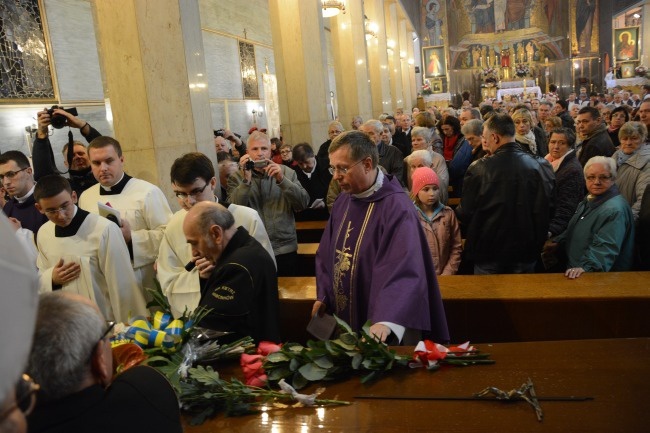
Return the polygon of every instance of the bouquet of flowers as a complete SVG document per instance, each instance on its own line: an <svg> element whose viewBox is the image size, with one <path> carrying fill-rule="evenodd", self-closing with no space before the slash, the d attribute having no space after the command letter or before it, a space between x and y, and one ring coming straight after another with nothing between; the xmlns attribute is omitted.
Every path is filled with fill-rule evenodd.
<svg viewBox="0 0 650 433"><path fill-rule="evenodd" d="M530 69L528 65L526 64L517 64L515 67L515 74L520 77L524 77L530 74Z"/></svg>
<svg viewBox="0 0 650 433"><path fill-rule="evenodd" d="M429 80L425 80L422 89L422 94L425 95L430 95L433 93L431 87Z"/></svg>
<svg viewBox="0 0 650 433"><path fill-rule="evenodd" d="M647 68L645 67L646 66L640 65L635 68L635 74L642 77L646 75L647 71Z"/></svg>

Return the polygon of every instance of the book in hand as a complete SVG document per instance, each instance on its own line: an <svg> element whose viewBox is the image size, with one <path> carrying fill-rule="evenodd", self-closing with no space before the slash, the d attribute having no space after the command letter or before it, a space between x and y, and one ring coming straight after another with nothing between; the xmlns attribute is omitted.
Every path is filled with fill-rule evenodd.
<svg viewBox="0 0 650 433"><path fill-rule="evenodd" d="M331 315L326 313L321 316L317 313L312 318L307 326L306 330L312 335L318 339L322 341L329 340L332 336L337 325L336 319Z"/></svg>
<svg viewBox="0 0 650 433"><path fill-rule="evenodd" d="M100 202L97 202L99 215L104 217L114 222L121 227L122 225L119 211L111 207L108 203L104 204Z"/></svg>

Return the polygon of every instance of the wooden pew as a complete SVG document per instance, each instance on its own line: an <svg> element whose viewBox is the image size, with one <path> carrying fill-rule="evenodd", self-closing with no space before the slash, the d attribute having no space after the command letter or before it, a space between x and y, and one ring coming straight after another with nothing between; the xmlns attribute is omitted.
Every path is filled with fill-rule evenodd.
<svg viewBox="0 0 650 433"><path fill-rule="evenodd" d="M650 337L650 321L647 316L650 309L650 272L622 272L618 273L587 273L575 280L569 280L561 274L489 275L460 275L439 277L439 284L446 312L449 329L454 343L469 340L473 342L509 342L609 338ZM283 340L304 342L309 337L304 330L307 323L316 294L315 277L286 277L278 279L282 319Z"/></svg>
<svg viewBox="0 0 650 433"><path fill-rule="evenodd" d="M296 229L298 241L300 243L319 243L326 225L328 221L296 221Z"/></svg>
<svg viewBox="0 0 650 433"><path fill-rule="evenodd" d="M309 276L313 277L315 274L315 255L319 245L318 243L299 243L297 252L298 254L298 261L295 276Z"/></svg>

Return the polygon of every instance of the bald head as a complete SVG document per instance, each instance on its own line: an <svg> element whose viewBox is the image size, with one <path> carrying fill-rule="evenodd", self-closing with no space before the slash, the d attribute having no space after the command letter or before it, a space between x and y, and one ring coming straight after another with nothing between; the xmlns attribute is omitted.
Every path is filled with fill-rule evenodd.
<svg viewBox="0 0 650 433"><path fill-rule="evenodd" d="M191 246L193 257L198 257L205 258L215 264L218 260L230 239L236 231L232 214L221 204L213 202L200 202L193 206L188 212L184 220L183 229L187 242Z"/></svg>

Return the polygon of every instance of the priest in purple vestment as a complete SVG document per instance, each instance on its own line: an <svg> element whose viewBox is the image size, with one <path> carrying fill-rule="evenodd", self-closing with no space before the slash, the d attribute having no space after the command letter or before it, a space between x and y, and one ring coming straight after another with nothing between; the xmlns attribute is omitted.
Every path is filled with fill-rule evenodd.
<svg viewBox="0 0 650 433"><path fill-rule="evenodd" d="M330 171L342 190L335 203L316 255L316 275L318 299L314 305L313 314L326 312L335 314L350 324L357 331L369 320L372 324L370 332L382 341L414 344L423 337L442 343L450 341L445 314L428 245L413 204L403 190L397 178L382 173L378 168L377 148L367 135L359 131L350 131L340 135L332 141L329 149Z"/></svg>

